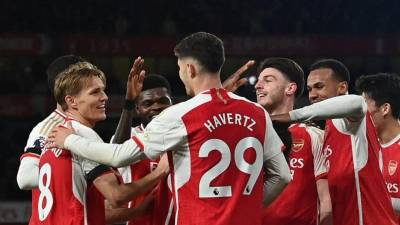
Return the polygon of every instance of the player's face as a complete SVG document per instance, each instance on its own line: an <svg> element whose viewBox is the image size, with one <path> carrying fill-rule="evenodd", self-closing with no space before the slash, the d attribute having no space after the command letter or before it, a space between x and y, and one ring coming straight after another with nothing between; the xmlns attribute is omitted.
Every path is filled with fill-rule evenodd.
<svg viewBox="0 0 400 225"><path fill-rule="evenodd" d="M283 74L278 70L274 68L265 68L260 74L257 82L255 86L257 98L257 102L261 105L267 109L273 109L275 105L281 104L283 99L285 95L285 90L289 82L285 78Z"/></svg>
<svg viewBox="0 0 400 225"><path fill-rule="evenodd" d="M155 88L147 90L141 92L138 98L137 103L137 109L138 115L142 118L142 122L146 124L150 122L156 115L160 114L163 110L172 105L172 103L171 98L166 88Z"/></svg>
<svg viewBox="0 0 400 225"><path fill-rule="evenodd" d="M323 68L322 69L318 69L311 71L308 77L307 82L307 87L309 94L309 102L314 103L327 99L337 96L346 94L347 90L347 85L344 85L344 82L341 82L334 78L332 69Z"/></svg>
<svg viewBox="0 0 400 225"><path fill-rule="evenodd" d="M192 96L194 95L194 91L192 89L190 85L190 79L189 68L187 59L179 59L178 57L179 74L180 78L184 84L187 95Z"/></svg>
<svg viewBox="0 0 400 225"><path fill-rule="evenodd" d="M74 96L74 101L76 105L77 116L81 123L88 125L92 127L98 122L106 119L105 108L108 98L105 92L105 86L101 79L93 76L94 77L88 78L87 82L83 89L80 91L78 95Z"/></svg>
<svg viewBox="0 0 400 225"><path fill-rule="evenodd" d="M370 97L364 93L362 95L366 101L368 110L371 115L372 119L377 130L379 131L382 125L384 117L383 112L381 109L381 107L377 106L375 100L374 100Z"/></svg>

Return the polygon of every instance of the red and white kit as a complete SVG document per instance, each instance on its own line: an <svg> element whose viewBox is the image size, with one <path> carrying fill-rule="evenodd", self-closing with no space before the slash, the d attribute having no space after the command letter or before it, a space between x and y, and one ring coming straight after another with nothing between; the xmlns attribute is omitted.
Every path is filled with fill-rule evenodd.
<svg viewBox="0 0 400 225"><path fill-rule="evenodd" d="M265 209L263 220L263 225L284 225L288 224L295 225L314 225L318 224L318 196L316 184L316 180L326 177L325 157L322 151L324 133L321 129L303 124L293 124L289 129L292 139L292 146L289 158L289 165L292 178L290 183L273 203Z"/></svg>
<svg viewBox="0 0 400 225"><path fill-rule="evenodd" d="M173 202L171 188L167 185L167 177L158 184L156 191L153 193L155 199L152 205L152 209L143 216L131 220L127 222L127 225L164 225L173 224L172 212L173 210ZM157 167L159 159L154 160L145 159L137 163L124 167L118 169L123 179L123 183L130 183L134 181L138 180L142 178L153 171ZM150 192L149 192L137 197L128 203L128 207L131 208L135 207L142 203L146 197ZM144 128L143 125L140 125L131 129L131 136L134 136L140 133L143 133ZM169 175L168 179L170 179Z"/></svg>
<svg viewBox="0 0 400 225"><path fill-rule="evenodd" d="M54 149L46 149L42 154L40 159L39 186L40 193L38 203L38 217L42 224L55 225L53 224L70 225L92 225L105 224L105 218L104 199L91 182L98 176L110 171L110 169L97 163L81 158L66 150L53 148ZM72 121L72 125L77 135L84 137L97 142L103 142L94 130L75 121Z"/></svg>
<svg viewBox="0 0 400 225"><path fill-rule="evenodd" d="M291 111L290 117L294 120L301 118L320 119L333 118L339 118L327 120L325 131L325 138L323 150L326 156L327 168L327 176L332 203L333 211L333 219L335 225L389 225L396 224L395 217L390 200L379 166L378 156L380 148L374 125L370 116L367 110L367 106L364 100L361 96L347 95L329 99L298 110Z"/></svg>
<svg viewBox="0 0 400 225"><path fill-rule="evenodd" d="M381 145L382 149L383 167L383 176L386 183L386 186L390 196L391 196L392 204L396 212L400 212L400 191L399 187L400 183L400 133L398 136L388 143ZM400 218L398 215L398 221L400 225Z"/></svg>
<svg viewBox="0 0 400 225"><path fill-rule="evenodd" d="M20 156L21 165L20 165L17 177L18 183L24 183L23 186L27 185L31 187L37 187L37 182L39 175L39 159L42 151L44 147L45 141L48 135L53 128L64 123L66 117L60 110L55 110L47 117L33 128L30 134L26 145L24 149L24 153ZM38 188L32 188L32 212L30 220L28 225L35 225L40 224L40 220L38 218L38 212L37 208L39 196L40 192L39 192Z"/></svg>
<svg viewBox="0 0 400 225"><path fill-rule="evenodd" d="M175 211L174 212L175 224L180 225L204 224L227 225L238 225L247 224L262 225L263 200L269 201L266 197L273 197L272 192L279 193L284 186L278 180L286 181L289 170L281 152L282 142L273 128L268 113L259 105L222 89L210 89L199 94L189 100L166 109L148 124L143 134L138 134L122 144L108 144L91 142L77 135L69 135L63 143L67 148L80 155L100 162L115 165L127 165L145 156L154 159L167 152L170 166ZM264 183L262 173L263 166L269 175ZM101 150L102 154L95 154Z"/></svg>

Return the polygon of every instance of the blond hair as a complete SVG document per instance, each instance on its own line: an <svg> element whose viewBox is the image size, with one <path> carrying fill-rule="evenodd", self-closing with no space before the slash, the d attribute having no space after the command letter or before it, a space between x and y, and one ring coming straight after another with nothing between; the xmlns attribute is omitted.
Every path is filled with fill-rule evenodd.
<svg viewBox="0 0 400 225"><path fill-rule="evenodd" d="M72 65L58 75L55 81L54 90L54 96L57 103L61 106L64 111L68 107L65 101L65 96L69 95L73 96L78 94L87 84L90 78L95 77L99 77L106 86L106 79L104 73L91 63L87 62L79 62Z"/></svg>

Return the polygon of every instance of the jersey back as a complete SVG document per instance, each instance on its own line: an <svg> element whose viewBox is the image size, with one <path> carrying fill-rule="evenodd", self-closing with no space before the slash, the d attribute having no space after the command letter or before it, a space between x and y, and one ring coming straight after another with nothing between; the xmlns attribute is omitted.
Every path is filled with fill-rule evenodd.
<svg viewBox="0 0 400 225"><path fill-rule="evenodd" d="M171 167L172 183L175 207L175 224L197 224L234 225L249 224L258 225L262 223L263 178L262 174L263 162L281 152L282 143L274 131L271 139L266 140L269 132L273 129L266 111L260 106L226 91L222 89L212 89L202 93L183 103L171 107L163 111L159 118L155 119L147 127L143 138L155 140L153 144L149 141L145 141L145 154L151 154L146 149L168 149L168 143L175 143L168 155ZM165 121L157 125L158 120L169 119L175 121L167 124L171 132L164 133ZM267 141L271 142L277 148L273 150L267 147ZM151 136L158 132L163 137ZM164 146L157 144L162 142Z"/></svg>

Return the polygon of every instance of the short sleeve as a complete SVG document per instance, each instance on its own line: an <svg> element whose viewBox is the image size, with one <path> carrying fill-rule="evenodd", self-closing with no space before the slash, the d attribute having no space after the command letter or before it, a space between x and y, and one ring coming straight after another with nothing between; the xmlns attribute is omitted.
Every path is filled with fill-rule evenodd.
<svg viewBox="0 0 400 225"><path fill-rule="evenodd" d="M311 148L313 156L314 170L314 174L316 178L317 179L322 177L326 175L327 171L326 166L326 159L324 154L323 153L323 149L324 131L318 128L310 126L309 125L306 129L308 134L309 134L311 142Z"/></svg>
<svg viewBox="0 0 400 225"><path fill-rule="evenodd" d="M142 142L144 148L144 152L147 157L151 159L157 159L161 155L166 152L177 148L177 146L180 146L186 138L187 133L184 125L182 119L171 119L171 117L165 116L159 116L151 121L146 127L144 131L143 135L137 135L138 139Z"/></svg>

